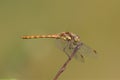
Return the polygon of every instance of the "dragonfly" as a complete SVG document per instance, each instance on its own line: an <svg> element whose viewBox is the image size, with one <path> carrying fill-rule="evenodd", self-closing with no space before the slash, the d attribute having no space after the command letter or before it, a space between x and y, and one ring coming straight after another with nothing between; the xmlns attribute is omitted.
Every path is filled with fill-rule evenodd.
<svg viewBox="0 0 120 80"><path fill-rule="evenodd" d="M26 35L27 36L22 36L22 39L31 39L46 38L53 38L58 40L61 46L61 48L65 53L69 58L70 56L76 47L76 46L80 45L77 51L74 56L75 58L83 62L84 62L85 57L89 55L96 55L97 54L96 50L93 49L81 41L79 36L71 32L63 32L56 34L42 35L34 35L30 36Z"/></svg>

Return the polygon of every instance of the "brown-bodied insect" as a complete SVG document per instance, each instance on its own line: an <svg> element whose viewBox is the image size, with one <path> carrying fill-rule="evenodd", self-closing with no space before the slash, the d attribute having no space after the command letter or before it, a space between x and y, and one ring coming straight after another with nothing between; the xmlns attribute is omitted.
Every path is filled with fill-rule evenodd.
<svg viewBox="0 0 120 80"><path fill-rule="evenodd" d="M60 32L62 33L47 35L41 35L27 36L22 36L23 39L30 39L45 38L53 38L58 40L59 41L60 41L61 46L62 44L62 49L66 54L68 57L69 57L77 45L80 44L80 46L78 50L75 55L76 58L83 62L84 62L84 58L88 55L90 54L91 56L91 54L94 55L96 54L96 51L82 42L81 41L79 36L73 33L69 32Z"/></svg>

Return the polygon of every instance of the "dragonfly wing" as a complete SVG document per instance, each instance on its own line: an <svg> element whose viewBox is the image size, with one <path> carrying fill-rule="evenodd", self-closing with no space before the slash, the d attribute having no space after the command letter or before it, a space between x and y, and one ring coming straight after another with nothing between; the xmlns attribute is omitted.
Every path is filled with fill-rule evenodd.
<svg viewBox="0 0 120 80"><path fill-rule="evenodd" d="M70 42L65 40L60 39L56 41L58 45L58 46L60 49L60 50L64 51L67 56L69 57L73 51L75 49L71 48L71 50L69 46L70 46Z"/></svg>
<svg viewBox="0 0 120 80"><path fill-rule="evenodd" d="M77 53L74 55L75 59L79 60L77 61L85 62L84 56L81 54L77 55Z"/></svg>
<svg viewBox="0 0 120 80"><path fill-rule="evenodd" d="M73 52L76 46L71 44L71 42L59 39L58 41L57 39L58 48L59 46L60 50L64 51L67 56L69 57ZM75 60L76 59L79 61L84 62L85 60L84 61L84 56L78 52L79 50L75 53L74 58L75 56ZM71 46L71 47L70 48L70 46ZM78 53L79 53L79 54L78 55Z"/></svg>
<svg viewBox="0 0 120 80"><path fill-rule="evenodd" d="M96 55L96 51L87 45L81 42L80 48L79 49L75 55L75 58L83 62L84 62L84 59L88 56L95 56Z"/></svg>
<svg viewBox="0 0 120 80"><path fill-rule="evenodd" d="M81 45L80 46L78 50L75 54L74 57L78 60L82 62L85 62L85 57L91 55L89 56L97 54L96 53L95 49L94 51L93 49L82 42L80 42ZM68 57L72 54L77 44L75 45L71 44L72 42L64 40L59 39L58 41L57 39L57 43L60 49L65 52ZM79 44L80 43L78 43L78 44Z"/></svg>

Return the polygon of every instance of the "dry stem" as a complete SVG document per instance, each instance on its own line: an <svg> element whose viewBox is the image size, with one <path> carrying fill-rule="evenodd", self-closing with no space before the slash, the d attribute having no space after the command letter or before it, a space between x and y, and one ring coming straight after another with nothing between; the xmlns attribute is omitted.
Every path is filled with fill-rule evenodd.
<svg viewBox="0 0 120 80"><path fill-rule="evenodd" d="M64 73L64 71L66 67L73 57L79 48L81 44L78 44L75 48L74 50L67 60L59 70L53 80L57 80L59 76L60 76L63 71Z"/></svg>

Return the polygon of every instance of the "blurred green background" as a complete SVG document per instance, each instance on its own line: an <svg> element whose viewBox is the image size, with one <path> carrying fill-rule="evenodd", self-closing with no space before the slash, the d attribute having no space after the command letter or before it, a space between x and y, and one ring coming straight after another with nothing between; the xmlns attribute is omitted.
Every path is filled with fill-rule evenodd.
<svg viewBox="0 0 120 80"><path fill-rule="evenodd" d="M120 80L120 0L0 0L0 56L0 80L14 79L15 80L52 80L55 75L61 66L67 58L65 54L57 48L53 39L43 39L29 40L25 40L21 39L21 35L26 35L47 34L52 34L67 31L75 33L79 35L82 41L93 48L97 50L98 54L96 58L88 58L84 64L74 59L71 61L64 73L60 76L58 80Z"/></svg>

